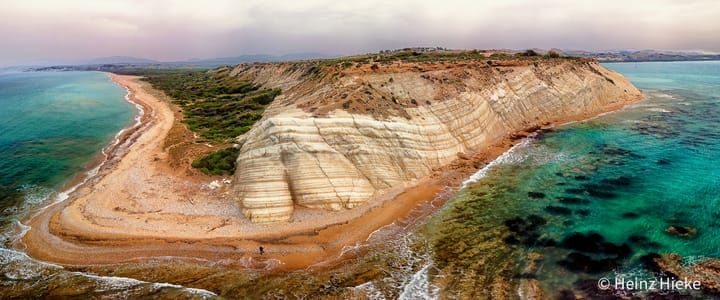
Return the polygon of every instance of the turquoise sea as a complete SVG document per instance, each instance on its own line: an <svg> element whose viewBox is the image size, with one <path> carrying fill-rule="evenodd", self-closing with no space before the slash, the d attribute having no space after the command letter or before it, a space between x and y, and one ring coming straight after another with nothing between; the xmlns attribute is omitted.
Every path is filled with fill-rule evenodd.
<svg viewBox="0 0 720 300"><path fill-rule="evenodd" d="M0 74L0 246L0 299L16 298L21 299L36 298L96 297L117 298L126 295L158 295L173 299L180 295L203 295L203 291L197 292L174 285L153 283L124 278L98 276L32 260L18 249L11 249L10 244L18 232L24 230L20 220L29 212L57 200L58 194L77 175L89 171L91 160L101 154L104 147L112 143L117 132L134 123L135 108L125 100L126 90L112 82L107 74L99 72L32 72Z"/></svg>
<svg viewBox="0 0 720 300"><path fill-rule="evenodd" d="M40 72L0 74L0 210L0 226L5 227L17 219L17 212L25 209L27 204L38 204L60 188L71 178L82 171L91 159L105 146L110 143L115 134L131 122L134 111L130 103L124 100L125 89L112 83L106 74L98 72Z"/></svg>
<svg viewBox="0 0 720 300"><path fill-rule="evenodd" d="M224 269L211 263L159 259L146 263L84 269L71 269L35 262L16 250L0 249L0 296L35 297L65 295L101 297L142 296L164 298L213 296L204 289L229 298L326 298L415 299L442 298L478 299L517 298L530 281L539 283L547 299L615 299L621 296L662 299L673 297L718 298L706 291L679 292L638 290L619 292L599 291L597 283L600 278L623 278L650 279L661 277L648 259L662 253L678 253L690 265L707 257L720 257L720 62L656 62L604 64L629 78L648 98L622 110L583 122L565 125L522 142L466 182L441 208L426 207L419 209L436 212L417 221L400 220L373 233L364 244L348 246L343 255L350 258L344 263L310 275L304 271L285 274L261 271ZM116 132L131 122L133 108L123 100L124 90L112 84L103 73L25 73L0 76L0 189L4 232L22 215L28 202L36 203L63 185L111 140Z"/></svg>
<svg viewBox="0 0 720 300"><path fill-rule="evenodd" d="M613 298L619 295L662 298L679 295L669 291L640 289L609 292L597 289L600 278L650 280L668 276L656 273L650 258L657 254L674 253L682 255L688 265L707 257L720 257L720 62L648 62L608 64L604 65L624 75L645 93L648 98L621 111L583 122L567 125L524 142L498 160L485 176L459 193L420 230L424 238L432 240L431 277L442 278L440 285L453 295L490 297L496 278L507 278L513 287L528 279L538 280L548 298L574 299L575 295ZM681 292L702 298L714 298L718 295Z"/></svg>

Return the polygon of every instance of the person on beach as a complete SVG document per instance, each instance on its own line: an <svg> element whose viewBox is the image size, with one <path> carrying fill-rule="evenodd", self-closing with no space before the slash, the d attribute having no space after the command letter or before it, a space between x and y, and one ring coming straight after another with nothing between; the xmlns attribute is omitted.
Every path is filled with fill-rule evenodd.
<svg viewBox="0 0 720 300"><path fill-rule="evenodd" d="M262 255L264 254L264 249L261 245L259 248L259 252L261 256Z"/></svg>

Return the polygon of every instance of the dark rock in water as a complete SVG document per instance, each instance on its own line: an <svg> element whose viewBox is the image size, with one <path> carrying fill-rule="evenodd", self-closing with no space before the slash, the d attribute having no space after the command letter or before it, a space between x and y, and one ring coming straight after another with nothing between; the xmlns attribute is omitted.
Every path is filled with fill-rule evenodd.
<svg viewBox="0 0 720 300"><path fill-rule="evenodd" d="M532 214L527 217L526 218L527 222L531 225L533 229L535 229L540 226L543 225L547 224L547 223L546 219L538 215Z"/></svg>
<svg viewBox="0 0 720 300"><path fill-rule="evenodd" d="M546 224L548 222L540 216L533 214L524 219L519 217L512 218L505 221L504 224L511 232L520 233L537 230L541 226Z"/></svg>
<svg viewBox="0 0 720 300"><path fill-rule="evenodd" d="M614 187L606 185L605 185L586 184L582 186L586 189L584 189L584 192L591 196L598 198L605 199L609 199L617 197L618 196L614 193L607 191L615 189Z"/></svg>
<svg viewBox="0 0 720 300"><path fill-rule="evenodd" d="M565 177L565 175L564 174L560 172L556 172L555 175L561 177Z"/></svg>
<svg viewBox="0 0 720 300"><path fill-rule="evenodd" d="M546 195L544 193L531 191L531 192L526 193L528 194L528 197L535 199L542 199L546 197Z"/></svg>
<svg viewBox="0 0 720 300"><path fill-rule="evenodd" d="M602 245L604 249L603 249L606 254L612 254L617 255L618 260L619 259L624 259L628 257L632 254L632 250L627 244L623 244L619 246L616 245L611 243L606 243Z"/></svg>
<svg viewBox="0 0 720 300"><path fill-rule="evenodd" d="M580 209L575 211L576 214L582 216L586 216L590 215L591 211L587 209Z"/></svg>
<svg viewBox="0 0 720 300"><path fill-rule="evenodd" d="M558 186L563 186L567 184L564 182L559 182L555 184Z"/></svg>
<svg viewBox="0 0 720 300"><path fill-rule="evenodd" d="M620 215L624 218L629 219L635 219L640 217L639 214L632 212L627 212Z"/></svg>
<svg viewBox="0 0 720 300"><path fill-rule="evenodd" d="M620 177L612 179L603 179L602 182L603 183L618 186L628 186L632 183L630 178L624 176L620 176Z"/></svg>
<svg viewBox="0 0 720 300"><path fill-rule="evenodd" d="M684 235L688 234L694 230L689 228L678 226L670 226L670 228L669 229L675 233L679 234Z"/></svg>
<svg viewBox="0 0 720 300"><path fill-rule="evenodd" d="M693 236L697 233L697 229L691 227L687 227L676 225L672 225L665 229L667 233L682 237L689 237Z"/></svg>
<svg viewBox="0 0 720 300"><path fill-rule="evenodd" d="M586 252L596 253L599 249L599 245L605 242L604 237L598 233L592 232L586 235L579 232L575 232L565 237L561 243L561 247L568 249Z"/></svg>
<svg viewBox="0 0 720 300"><path fill-rule="evenodd" d="M603 236L595 232L591 232L586 235L578 232L569 235L560 242L560 247L572 250L589 253L602 254L613 256L619 259L626 258L633 252L627 244L617 245L605 241Z"/></svg>
<svg viewBox="0 0 720 300"><path fill-rule="evenodd" d="M575 300L577 299L575 295L572 291L568 290L562 290L557 297L556 300Z"/></svg>
<svg viewBox="0 0 720 300"><path fill-rule="evenodd" d="M615 269L620 265L613 259L593 259L592 257L576 252L571 252L565 259L558 262L558 264L571 271L590 273L596 274L594 273L608 272Z"/></svg>
<svg viewBox="0 0 720 300"><path fill-rule="evenodd" d="M504 223L507 228L512 232L518 232L525 231L525 222L522 218L518 217L514 217L516 218L506 220Z"/></svg>
<svg viewBox="0 0 720 300"><path fill-rule="evenodd" d="M529 247L538 245L543 246L547 245L550 246L554 246L555 242L551 239L549 244L546 238L541 238L539 233L537 232L539 228L547 223L545 219L537 215L532 214L525 218L516 217L505 221L504 224L512 234L509 236L504 238L503 240L506 244L515 245L524 245Z"/></svg>
<svg viewBox="0 0 720 300"><path fill-rule="evenodd" d="M579 176L575 176L574 179L580 181L586 181L590 179L589 177L582 175L577 175Z"/></svg>
<svg viewBox="0 0 720 300"><path fill-rule="evenodd" d="M573 212L569 209L564 207L556 206L548 205L550 206L546 206L544 210L549 213L553 214L562 215L569 215Z"/></svg>
<svg viewBox="0 0 720 300"><path fill-rule="evenodd" d="M669 165L671 162L669 160L665 159L661 159L655 162L657 163L655 164L660 165Z"/></svg>
<svg viewBox="0 0 720 300"><path fill-rule="evenodd" d="M607 147L603 149L603 153L607 155L616 155L625 156L633 154L633 152L628 150L623 149L619 148Z"/></svg>
<svg viewBox="0 0 720 300"><path fill-rule="evenodd" d="M580 195L589 195L594 197L604 199L609 199L617 197L616 193L608 192L608 190L612 190L616 188L609 185L584 184L582 189L577 188L565 189L565 192L569 194Z"/></svg>
<svg viewBox="0 0 720 300"><path fill-rule="evenodd" d="M662 257L658 254L653 252L646 255L641 256L639 259L642 264L644 268L654 273L660 273L662 270L656 260L661 258Z"/></svg>
<svg viewBox="0 0 720 300"><path fill-rule="evenodd" d="M606 155L615 156L627 156L638 159L643 159L647 157L640 155L639 155L629 150L618 148L611 147L607 147L603 149L603 153Z"/></svg>
<svg viewBox="0 0 720 300"><path fill-rule="evenodd" d="M589 200L575 197L561 197L557 198L560 203L567 204L589 204L590 202Z"/></svg>

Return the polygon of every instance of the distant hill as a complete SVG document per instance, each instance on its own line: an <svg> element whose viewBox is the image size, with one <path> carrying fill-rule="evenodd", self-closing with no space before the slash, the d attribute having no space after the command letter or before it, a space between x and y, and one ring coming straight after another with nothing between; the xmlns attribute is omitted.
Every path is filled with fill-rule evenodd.
<svg viewBox="0 0 720 300"><path fill-rule="evenodd" d="M327 58L335 58L340 56L315 53L296 53L277 56L259 54L231 57L204 59L195 59L182 61L166 62L157 61L143 58L124 56L120 56L106 57L80 61L74 63L55 65L26 67L25 70L34 71L57 71L80 70L100 70L113 71L137 69L169 69L184 68L207 69L214 68L227 65L231 66L244 63L263 62L275 62L294 61Z"/></svg>
<svg viewBox="0 0 720 300"><path fill-rule="evenodd" d="M154 60L142 58L127 56L113 56L109 57L104 57L87 60L80 61L73 64L82 65L86 65L107 64L141 64L146 63L150 64L155 63L160 63Z"/></svg>
<svg viewBox="0 0 720 300"><path fill-rule="evenodd" d="M27 67L8 66L0 66L0 74L9 73L14 73L21 72L27 70Z"/></svg>
<svg viewBox="0 0 720 300"><path fill-rule="evenodd" d="M277 56L262 54L238 55L240 56L203 59L193 59L168 62L128 56L115 56L98 58L62 64L39 64L22 67L23 70L37 71L84 70L116 70L139 69L165 69L184 68L209 69L221 66L232 66L245 63L298 61L316 59L329 59L341 57L339 55L332 55L317 53L294 53ZM720 53L712 53L700 51L673 51L616 49L597 51L552 49L548 50L533 48L532 50L542 55L551 51L560 53L564 56L583 57L596 59L601 62L632 62L655 61L697 61L720 60ZM527 50L499 49L492 52L511 54L522 52ZM5 72L21 67L2 66ZM386 50L380 51L389 53L404 50Z"/></svg>
<svg viewBox="0 0 720 300"><path fill-rule="evenodd" d="M293 54L288 54L280 56L274 56L261 54L247 55L242 55L233 57L229 57L205 59L201 59L173 62L176 64L182 64L182 63L211 68L227 65L235 65L244 63L263 62L276 62L291 61L326 58L335 58L340 56L334 55L329 55L317 53L297 53Z"/></svg>
<svg viewBox="0 0 720 300"><path fill-rule="evenodd" d="M563 55L581 57L594 58L601 62L634 62L657 61L693 61L720 60L720 54L714 53L709 53L698 51L670 51L648 50L629 50L619 49L617 50L595 51L573 50L562 50Z"/></svg>

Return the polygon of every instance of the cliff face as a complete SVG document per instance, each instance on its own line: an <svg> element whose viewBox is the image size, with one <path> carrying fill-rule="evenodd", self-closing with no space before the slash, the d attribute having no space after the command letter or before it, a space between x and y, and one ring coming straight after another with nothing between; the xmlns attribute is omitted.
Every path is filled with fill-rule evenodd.
<svg viewBox="0 0 720 300"><path fill-rule="evenodd" d="M246 76L267 87L279 87L283 90L253 129L240 138L241 148L234 183L243 214L255 222L285 221L291 218L295 205L332 210L351 208L363 203L378 191L428 175L434 168L445 165L458 157L458 153L473 151L511 133L538 124L600 112L640 97L640 92L620 75L587 60L552 59L554 60L419 64L396 64L369 68L300 67L292 64L275 64L239 66L233 71L233 76Z"/></svg>

